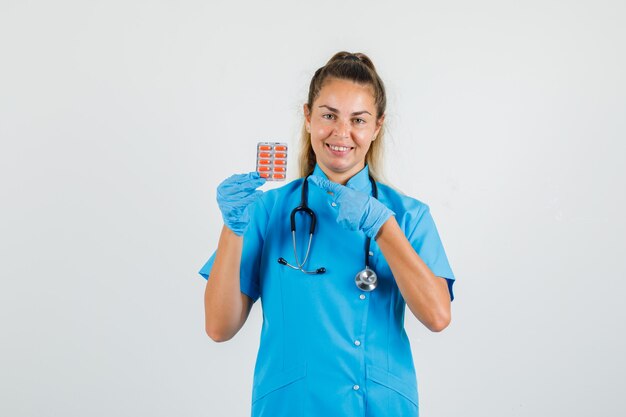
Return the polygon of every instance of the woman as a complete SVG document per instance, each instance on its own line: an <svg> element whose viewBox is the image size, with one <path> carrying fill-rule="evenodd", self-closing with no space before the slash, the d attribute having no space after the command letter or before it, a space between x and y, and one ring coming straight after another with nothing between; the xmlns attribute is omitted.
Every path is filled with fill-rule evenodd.
<svg viewBox="0 0 626 417"><path fill-rule="evenodd" d="M227 341L244 325L254 301L262 298L263 324L253 383L252 416L418 416L417 385L409 341L403 326L405 303L418 320L432 331L441 331L450 323L453 275L427 205L376 181L379 171L386 105L385 88L367 55L339 52L314 74L305 106L300 161L301 178L281 187L264 193L256 189L265 182L256 173L233 175L218 187L217 199L225 222L216 251L199 273L208 279L205 295L206 332L214 341ZM300 211L293 215L297 231L292 236L290 215L305 199L316 216L315 232L309 236L311 217ZM374 285L367 275L356 286L355 275L367 266L378 276Z"/></svg>

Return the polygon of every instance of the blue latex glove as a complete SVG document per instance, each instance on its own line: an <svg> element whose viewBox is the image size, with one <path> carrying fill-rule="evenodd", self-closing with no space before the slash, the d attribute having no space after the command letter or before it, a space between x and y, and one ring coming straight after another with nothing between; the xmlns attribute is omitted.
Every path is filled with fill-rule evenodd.
<svg viewBox="0 0 626 417"><path fill-rule="evenodd" d="M247 228L250 219L247 208L263 194L263 192L255 189L266 183L265 179L261 178L257 172L252 172L245 174L235 174L223 181L217 188L217 200L225 225L229 228L236 234L240 236L244 233Z"/></svg>
<svg viewBox="0 0 626 417"><path fill-rule="evenodd" d="M313 175L309 177L309 181L323 190L332 192L334 195L328 197L333 199L337 205L338 212L336 221L343 227L349 230L362 230L369 238L375 238L383 224L395 213L388 208L378 200L368 195L318 176Z"/></svg>

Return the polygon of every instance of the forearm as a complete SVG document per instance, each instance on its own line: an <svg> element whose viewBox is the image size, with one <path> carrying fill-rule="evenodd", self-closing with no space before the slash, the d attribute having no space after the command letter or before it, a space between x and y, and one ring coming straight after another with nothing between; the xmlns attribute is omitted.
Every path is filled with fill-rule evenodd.
<svg viewBox="0 0 626 417"><path fill-rule="evenodd" d="M206 287L204 300L205 304L205 320L206 332L213 340L222 341L232 338L242 326L245 321L242 295L240 291L240 266L243 243L243 238L231 231L228 227L224 226L220 236L216 256Z"/></svg>
<svg viewBox="0 0 626 417"><path fill-rule="evenodd" d="M399 289L405 301L416 318L432 331L441 331L449 324L451 317L450 297L446 281L434 275L413 248L400 228L393 215L380 229L376 241L389 265Z"/></svg>

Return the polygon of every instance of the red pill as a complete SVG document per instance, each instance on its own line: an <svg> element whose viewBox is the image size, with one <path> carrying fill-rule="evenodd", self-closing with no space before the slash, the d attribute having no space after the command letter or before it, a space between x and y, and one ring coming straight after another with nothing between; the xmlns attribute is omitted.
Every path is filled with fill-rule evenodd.
<svg viewBox="0 0 626 417"><path fill-rule="evenodd" d="M266 172L262 173L259 174L261 178L269 178L270 176L270 174L268 173L264 173Z"/></svg>
<svg viewBox="0 0 626 417"><path fill-rule="evenodd" d="M260 166L258 169L258 171L271 171L271 168L267 166Z"/></svg>
<svg viewBox="0 0 626 417"><path fill-rule="evenodd" d="M286 160L282 160L278 159L274 161L274 164L277 165L286 165Z"/></svg>
<svg viewBox="0 0 626 417"><path fill-rule="evenodd" d="M277 158L286 158L287 156L287 154L285 153L275 153L275 155L273 155Z"/></svg>
<svg viewBox="0 0 626 417"><path fill-rule="evenodd" d="M259 152L258 156L262 158L269 158L271 157L271 153L269 152Z"/></svg>
<svg viewBox="0 0 626 417"><path fill-rule="evenodd" d="M271 146L263 145L259 145L258 148L260 150L265 151L269 151L273 148Z"/></svg>
<svg viewBox="0 0 626 417"><path fill-rule="evenodd" d="M261 164L263 165L267 165L271 164L271 160L268 160L262 159L258 161L260 165Z"/></svg>
<svg viewBox="0 0 626 417"><path fill-rule="evenodd" d="M274 149L276 151L287 151L287 147L285 146L275 146Z"/></svg>
<svg viewBox="0 0 626 417"><path fill-rule="evenodd" d="M286 170L286 168L284 167L278 167L278 166L274 168L274 171L277 172L285 172Z"/></svg>
<svg viewBox="0 0 626 417"><path fill-rule="evenodd" d="M285 177L285 175L283 174L279 174L275 173L274 175L273 173L273 178L276 179L284 179Z"/></svg>

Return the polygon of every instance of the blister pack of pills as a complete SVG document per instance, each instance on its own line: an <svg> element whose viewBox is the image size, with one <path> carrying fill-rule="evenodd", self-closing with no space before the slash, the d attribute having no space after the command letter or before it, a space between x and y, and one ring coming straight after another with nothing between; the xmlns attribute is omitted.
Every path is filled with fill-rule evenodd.
<svg viewBox="0 0 626 417"><path fill-rule="evenodd" d="M257 145L257 159L256 170L260 175L263 178L269 181L283 181L286 179L287 165L287 144L278 142L259 142Z"/></svg>

